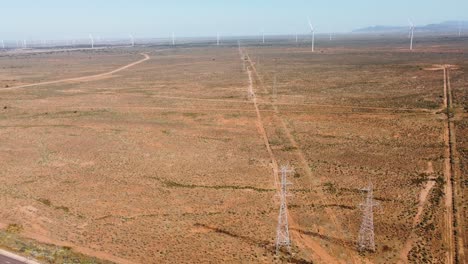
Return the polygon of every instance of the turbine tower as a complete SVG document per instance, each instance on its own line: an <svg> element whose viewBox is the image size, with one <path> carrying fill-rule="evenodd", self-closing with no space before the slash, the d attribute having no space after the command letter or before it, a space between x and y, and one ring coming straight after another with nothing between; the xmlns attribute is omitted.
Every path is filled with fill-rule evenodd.
<svg viewBox="0 0 468 264"><path fill-rule="evenodd" d="M308 19L309 27L310 27L312 36L312 40L311 51L314 52L315 40L315 31L310 19Z"/></svg>
<svg viewBox="0 0 468 264"><path fill-rule="evenodd" d="M218 31L217 36L217 46L219 46L220 42L220 35Z"/></svg>
<svg viewBox="0 0 468 264"><path fill-rule="evenodd" d="M291 253L291 242L289 233L288 214L286 197L290 196L287 189L288 185L292 185L287 180L287 174L292 172L288 166L281 166L281 181L280 192L279 197L280 195L280 212L278 218L278 222L276 240L275 246L276 250L276 254L278 255L280 248L285 247Z"/></svg>
<svg viewBox="0 0 468 264"><path fill-rule="evenodd" d="M361 190L367 192L365 202L360 204L360 206L363 212L363 216L362 221L360 228L358 240L358 250L361 252L367 251L374 252L375 250L374 229L373 212L373 208L379 205L379 203L374 201L373 196L373 187L370 182L368 187Z"/></svg>
<svg viewBox="0 0 468 264"><path fill-rule="evenodd" d="M89 34L89 36L91 44L91 48L94 49L94 39L92 35L93 34Z"/></svg>
<svg viewBox="0 0 468 264"><path fill-rule="evenodd" d="M413 45L414 31L415 27L411 20L408 20L408 21L410 25L410 33L409 31L410 39L410 51L414 50L413 49Z"/></svg>
<svg viewBox="0 0 468 264"><path fill-rule="evenodd" d="M5 49L5 45L4 40L0 41L2 42L2 49Z"/></svg>
<svg viewBox="0 0 468 264"><path fill-rule="evenodd" d="M265 44L265 32L263 28L262 31L262 43Z"/></svg>
<svg viewBox="0 0 468 264"><path fill-rule="evenodd" d="M461 28L462 30L461 22L462 21L458 21L458 37L461 37L461 30L462 32Z"/></svg>
<svg viewBox="0 0 468 264"><path fill-rule="evenodd" d="M132 34L129 35L131 42L131 46L134 47L135 45L135 43L134 38Z"/></svg>
<svg viewBox="0 0 468 264"><path fill-rule="evenodd" d="M175 34L176 33L172 32L172 45L175 46Z"/></svg>

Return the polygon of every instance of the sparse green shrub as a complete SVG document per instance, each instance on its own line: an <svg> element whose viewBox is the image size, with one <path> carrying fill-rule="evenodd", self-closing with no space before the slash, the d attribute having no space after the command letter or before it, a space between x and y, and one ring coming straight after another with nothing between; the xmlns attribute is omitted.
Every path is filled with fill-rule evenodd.
<svg viewBox="0 0 468 264"><path fill-rule="evenodd" d="M7 232L10 233L19 233L23 230L23 226L19 224L13 223L14 224L9 224L6 229Z"/></svg>

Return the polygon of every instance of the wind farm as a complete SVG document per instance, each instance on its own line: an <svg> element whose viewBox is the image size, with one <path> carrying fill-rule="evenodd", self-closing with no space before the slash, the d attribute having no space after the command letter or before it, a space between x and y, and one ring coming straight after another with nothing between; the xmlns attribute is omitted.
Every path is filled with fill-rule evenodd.
<svg viewBox="0 0 468 264"><path fill-rule="evenodd" d="M0 257L11 263L136 263L463 263L468 262L467 195L468 77L468 25L457 17L447 22L426 24L417 13L399 18L399 26L366 26L344 31L314 10L300 17L283 32L273 27L273 23L252 18L245 34L237 32L240 20L232 27L208 24L206 31L183 31L176 21L152 25L149 34L124 25L119 33L107 34L95 28L86 28L74 35L28 37L0 36L0 159L2 163L0 197ZM201 28L201 20L192 23Z"/></svg>

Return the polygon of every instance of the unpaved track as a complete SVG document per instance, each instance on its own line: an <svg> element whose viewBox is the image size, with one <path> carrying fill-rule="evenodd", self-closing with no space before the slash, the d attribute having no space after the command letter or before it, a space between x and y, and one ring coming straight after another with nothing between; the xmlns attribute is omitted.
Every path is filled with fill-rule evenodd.
<svg viewBox="0 0 468 264"><path fill-rule="evenodd" d="M314 177L311 170L308 162L302 149L295 139L292 135L290 130L284 119L279 115L281 115L277 105L273 100L268 103L272 106L275 113L275 117L279 120L284 132L290 143L293 148L294 146L294 152L302 167L307 177L311 182L311 186L308 187L312 189L312 184L314 181ZM334 212L329 208L325 208L327 216L329 216L333 223L337 234L341 234L342 238L344 239L347 238L342 235L345 233ZM348 261L355 263L359 262L359 258L355 252L349 249L343 244L343 250L350 259ZM247 55L249 64L250 64L257 78L261 85L264 89L265 93L269 93L264 84L263 81L250 57ZM317 201L323 205L328 199L321 189L315 189L314 189L321 198ZM308 239L310 245L320 245L311 239ZM305 238L299 233L295 234L301 238ZM321 182L321 179L316 179L315 183L316 182Z"/></svg>
<svg viewBox="0 0 468 264"><path fill-rule="evenodd" d="M451 123L449 114L449 110L452 106L451 95L450 87L448 87L448 69L445 65L443 69L444 81L444 106L446 107L447 121L444 127L444 171L443 171L445 182L444 188L445 198L445 233L444 237L445 243L447 247L446 258L446 263L454 263L455 247L454 229L453 228L454 223L453 214L453 207L452 168L451 162L452 156L452 151L450 142L451 132Z"/></svg>
<svg viewBox="0 0 468 264"><path fill-rule="evenodd" d="M461 211L458 207L457 209L459 196L460 177L458 173L460 172L459 165L457 160L456 135L455 123L453 121L454 117L449 115L449 111L447 111L447 116L449 140L450 176L452 180L450 185L452 189L452 211L453 215L452 234L452 242L454 246L454 252L455 257L453 260L457 263L465 263L464 231L463 228L467 228L464 225L464 219L461 218ZM451 86L450 74L450 70L454 65L446 65L446 75L448 103L447 107L453 111L453 115L455 115L455 107L453 104L453 94Z"/></svg>
<svg viewBox="0 0 468 264"><path fill-rule="evenodd" d="M260 133L263 139L271 160L273 167L273 175L275 187L277 189L279 188L278 181L278 164L270 145L269 142L268 136L265 130L262 118L259 110L256 96L254 88L253 79L252 74L255 69L249 58L239 46L239 53L244 64L245 62L244 58L247 57L250 63L246 68L249 79L249 85L247 91L249 98L251 98L257 114L257 126ZM290 232L294 234L296 238L295 240L297 244L306 247L311 248L313 252L311 258L316 260L319 259L325 263L339 263L339 261L327 253L328 252L324 249L316 242L307 237L304 237L298 232L293 229L290 229ZM291 226L296 225L293 219L289 216L289 221Z"/></svg>
<svg viewBox="0 0 468 264"><path fill-rule="evenodd" d="M324 263L345 263L345 261L340 260L329 254L320 244L309 237L302 234L295 229L297 228L291 228L290 232L294 235L297 243L311 249L316 256L314 257L319 259ZM275 114L275 118L280 121L282 127L285 134L294 150L296 156L301 164L301 166L306 174L308 179L312 180L313 176L308 163L298 143L296 142L283 118L279 117L280 113L277 106L272 102L268 103L272 106ZM256 68L249 55L245 53L246 58L247 56L248 67L255 75L257 79L261 84L265 93L269 93L258 73ZM329 208L325 209L327 214L331 219L336 229L337 233L343 234L343 230L339 225L336 216ZM343 245L343 249L351 259L350 259L353 263L357 263L356 257L354 252L352 252ZM318 202L324 203L326 198L320 189L316 191L321 197ZM290 221L291 227L300 227L290 216Z"/></svg>
<svg viewBox="0 0 468 264"><path fill-rule="evenodd" d="M278 171L278 166L277 162L270 145L268 137L265 130L262 118L260 111L258 107L257 100L253 86L252 71L247 67L247 72L249 80L249 84L247 89L248 95L252 102L254 106L257 118L257 128L263 140L271 161L272 165L273 173L273 181L276 189L278 185L277 179ZM239 45L239 54L242 60L244 60L244 53Z"/></svg>
<svg viewBox="0 0 468 264"><path fill-rule="evenodd" d="M82 82L93 81L108 77L116 73L132 67L150 59L149 55L145 53L141 53L140 55L144 56L144 58L132 63L126 65L111 71L99 74L92 75L79 77L62 79L58 80L43 82L28 84L16 86L5 88L0 89L0 91L3 91L24 88L38 86L48 85L69 82Z"/></svg>
<svg viewBox="0 0 468 264"><path fill-rule="evenodd" d="M415 216L413 220L412 227L413 229L419 224L421 220L422 212L423 214L425 204L430 193L435 184L434 177L433 179L434 173L432 162L429 161L427 166L426 175L430 175L424 187L421 191L419 198L419 202L417 214ZM398 263L408 263L408 258L407 260L408 255L412 248L414 243L416 242L416 238L413 230L412 231L407 240L404 246L400 252L399 259Z"/></svg>

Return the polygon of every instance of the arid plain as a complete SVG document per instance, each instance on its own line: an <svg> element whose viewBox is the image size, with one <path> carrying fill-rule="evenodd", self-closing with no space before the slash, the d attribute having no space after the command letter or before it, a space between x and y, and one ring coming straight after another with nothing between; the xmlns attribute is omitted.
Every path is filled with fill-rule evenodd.
<svg viewBox="0 0 468 264"><path fill-rule="evenodd" d="M0 225L3 229L0 239L4 247L49 263L60 263L67 257L71 260L84 259L89 262L146 263L234 263L263 263L280 262L303 263L447 263L455 259L466 261L467 174L468 98L468 53L467 38L437 37L420 39L414 52L407 52L405 38L365 38L342 36L331 41L319 39L316 52L311 53L306 41L297 46L292 40L272 40L263 46L251 40L213 45L146 46L131 48L35 53L0 53L0 179ZM278 167L286 163L294 167L288 200L292 253L275 256L274 246L279 206L277 194ZM374 209L376 252L358 253L356 244L362 216L360 205L366 196L362 190L371 183L378 206ZM77 253L63 257L63 250ZM453 208L446 206L451 199Z"/></svg>

